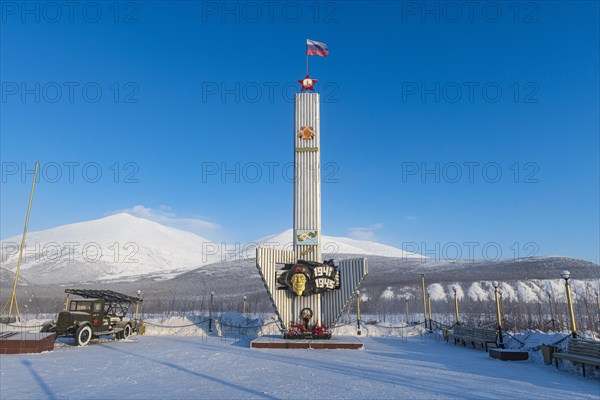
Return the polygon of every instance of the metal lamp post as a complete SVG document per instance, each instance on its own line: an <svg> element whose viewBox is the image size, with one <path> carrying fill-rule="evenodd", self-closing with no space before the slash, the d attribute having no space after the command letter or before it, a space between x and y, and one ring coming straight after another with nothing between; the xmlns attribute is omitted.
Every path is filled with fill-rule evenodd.
<svg viewBox="0 0 600 400"><path fill-rule="evenodd" d="M136 302L135 317L136 322L138 320L139 308L139 302ZM140 298L142 292L140 291L142 290L137 290L137 292L136 293L138 298Z"/></svg>
<svg viewBox="0 0 600 400"><path fill-rule="evenodd" d="M244 296L243 299L243 313L244 317L246 315L247 307L247 296Z"/></svg>
<svg viewBox="0 0 600 400"><path fill-rule="evenodd" d="M357 289L356 293L357 311L357 335L360 336L361 334L361 322L360 303L360 293Z"/></svg>
<svg viewBox="0 0 600 400"><path fill-rule="evenodd" d="M460 325L459 318L459 310L457 292L457 287L455 284L452 288L452 289L454 293L455 309L455 314L456 324L457 326Z"/></svg>
<svg viewBox="0 0 600 400"><path fill-rule="evenodd" d="M572 299L570 286L569 281L571 275L569 271L565 270L561 272L561 277L565 280L565 284L567 300L571 323L572 333L573 338L577 338L577 332L575 319Z"/></svg>
<svg viewBox="0 0 600 400"><path fill-rule="evenodd" d="M214 291L212 291L210 296L209 311L209 332L212 332L212 324L213 316L212 318L213 308L213 303Z"/></svg>
<svg viewBox="0 0 600 400"><path fill-rule="evenodd" d="M596 294L596 298L597 306L599 315L600 317L600 295L597 291Z"/></svg>
<svg viewBox="0 0 600 400"><path fill-rule="evenodd" d="M499 301L500 311L501 320L504 320L505 318L505 316L503 310L503 292L500 290L498 290Z"/></svg>
<svg viewBox="0 0 600 400"><path fill-rule="evenodd" d="M139 328L139 321L138 317L139 313L139 302L136 302L135 315L135 331L138 332ZM136 294L139 299L142 293L141 290L137 290Z"/></svg>
<svg viewBox="0 0 600 400"><path fill-rule="evenodd" d="M426 300L425 281L425 276L424 274L420 274L421 278L422 286L423 299L424 313L424 321L425 329L427 329L427 304Z"/></svg>
<svg viewBox="0 0 600 400"><path fill-rule="evenodd" d="M499 284L497 281L493 281L493 283L492 284L495 290L495 295L496 307L498 324L498 328L499 348L504 348L503 338L501 310L500 305L498 288Z"/></svg>
<svg viewBox="0 0 600 400"><path fill-rule="evenodd" d="M551 319L552 329L555 330L555 325L554 310L552 300L552 296L550 292L548 290L547 294L549 301L550 311L551 315Z"/></svg>
<svg viewBox="0 0 600 400"><path fill-rule="evenodd" d="M432 333L432 320L431 303L430 292L431 291L427 290L428 309L429 315L429 332Z"/></svg>

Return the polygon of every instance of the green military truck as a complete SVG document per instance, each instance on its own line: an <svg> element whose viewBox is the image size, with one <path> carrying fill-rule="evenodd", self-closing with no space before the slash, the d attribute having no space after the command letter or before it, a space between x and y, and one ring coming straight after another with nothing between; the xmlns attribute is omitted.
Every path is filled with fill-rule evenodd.
<svg viewBox="0 0 600 400"><path fill-rule="evenodd" d="M73 337L77 346L86 346L92 338L107 335L113 336L117 339L127 339L136 329L137 310L138 304L142 302L141 297L134 297L108 290L66 289L67 297L65 311L60 312L56 321L44 324L41 332L56 332L58 337ZM132 303L136 305L136 319L132 320L125 317ZM80 297L75 299L70 299L70 295L75 295Z"/></svg>

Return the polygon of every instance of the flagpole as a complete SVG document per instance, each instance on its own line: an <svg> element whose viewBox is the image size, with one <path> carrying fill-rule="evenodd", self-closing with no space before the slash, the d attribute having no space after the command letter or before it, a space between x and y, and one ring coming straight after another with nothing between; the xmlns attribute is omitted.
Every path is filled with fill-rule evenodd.
<svg viewBox="0 0 600 400"><path fill-rule="evenodd" d="M17 298L16 296L17 284L22 261L23 249L24 249L30 214L33 196L39 168L39 160L36 162L32 185L30 195L26 217L25 221L25 225L22 237L21 245L19 249L19 253L13 286L13 289L9 300L4 306L0 314L4 314L5 309L9 306L9 310L7 320L9 323L12 316L13 308L13 304L15 309L15 320L20 321L20 316L18 308Z"/></svg>
<svg viewBox="0 0 600 400"><path fill-rule="evenodd" d="M307 38L306 53L306 74L308 77L308 40Z"/></svg>

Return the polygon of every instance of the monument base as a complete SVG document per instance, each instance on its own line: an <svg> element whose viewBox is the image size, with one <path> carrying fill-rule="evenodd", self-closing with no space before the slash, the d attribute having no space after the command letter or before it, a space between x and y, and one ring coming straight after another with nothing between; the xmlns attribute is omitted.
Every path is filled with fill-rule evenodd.
<svg viewBox="0 0 600 400"><path fill-rule="evenodd" d="M527 351L512 350L506 349L489 349L489 355L491 358L498 359L504 361L521 361L528 360L529 354Z"/></svg>
<svg viewBox="0 0 600 400"><path fill-rule="evenodd" d="M3 332L0 336L0 354L15 354L38 353L53 350L56 337L56 333L41 333L19 332Z"/></svg>
<svg viewBox="0 0 600 400"><path fill-rule="evenodd" d="M250 348L275 349L360 349L364 348L363 342L353 337L337 337L327 340L315 340L301 339L291 340L285 339L279 336L271 335L267 335L254 340L250 344Z"/></svg>
<svg viewBox="0 0 600 400"><path fill-rule="evenodd" d="M332 337L331 333L321 334L306 333L302 335L294 334L295 335L285 334L283 335L283 339L288 340L330 340Z"/></svg>

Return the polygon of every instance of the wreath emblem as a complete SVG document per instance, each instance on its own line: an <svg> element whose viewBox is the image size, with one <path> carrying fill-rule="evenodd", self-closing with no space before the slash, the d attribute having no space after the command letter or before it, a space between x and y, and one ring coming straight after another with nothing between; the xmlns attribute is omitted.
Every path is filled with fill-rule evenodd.
<svg viewBox="0 0 600 400"><path fill-rule="evenodd" d="M311 140L313 139L315 135L314 128L310 126L301 126L298 132L298 137L306 141Z"/></svg>

